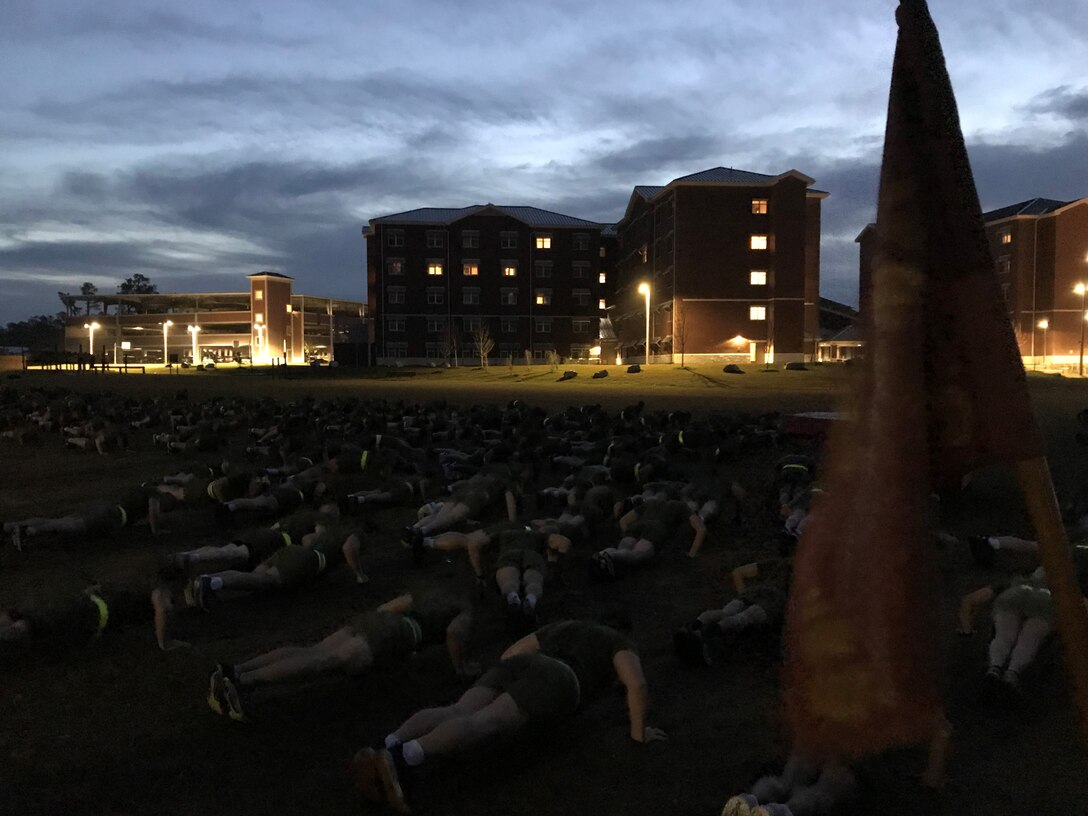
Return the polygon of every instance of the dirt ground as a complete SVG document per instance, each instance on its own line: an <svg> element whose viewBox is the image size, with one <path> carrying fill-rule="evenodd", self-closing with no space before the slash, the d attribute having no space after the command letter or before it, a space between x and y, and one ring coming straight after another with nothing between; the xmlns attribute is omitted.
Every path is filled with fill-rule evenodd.
<svg viewBox="0 0 1088 816"><path fill-rule="evenodd" d="M240 725L211 714L205 702L208 676L216 661L242 659L277 646L316 640L351 616L405 590L435 582L472 583L463 555L448 561L434 553L425 570L416 570L396 539L413 511L402 509L379 513L363 559L372 582L358 587L344 568L305 592L235 602L212 612L186 614L179 632L193 647L163 654L154 648L150 625L109 632L101 641L67 655L33 654L0 667L0 814L350 814L386 812L355 799L346 769L358 747L375 744L413 710L453 699L463 689L441 649L423 651L408 665L355 680L332 680L256 697L253 722ZM639 745L628 739L623 696L618 693L590 704L570 722L450 761L429 763L417 810L440 816L538 816L542 814L718 814L727 796L745 789L759 774L780 768L788 749L779 706L777 649L739 651L704 671L682 668L671 653L671 631L694 614L731 597L727 572L738 564L772 554L770 518L739 527L717 521L699 558L690 562L676 545L654 566L606 586L589 581L584 553L567 561L541 606L544 621L622 605L630 610L651 691L651 723L666 729L668 742ZM916 779L925 759L919 749L873 759L858 770L864 793L856 812L866 814L1088 814L1088 776L1056 644L1050 644L1025 682L1026 698L1017 709L998 713L977 703L978 680L985 665L985 626L971 639L955 636L954 608L963 592L985 585L992 576L973 565L965 546L940 553L945 641L945 697L955 732L947 785L939 795L922 790ZM683 387L657 383L541 388L527 394L511 381L466 389L465 383L335 380L273 382L216 375L186 378L42 374L3 383L17 388L52 385L120 393L187 389L191 398L238 393L375 393L413 400L435 395L460 403L520 398L552 408L593 401L614 409L643 398L649 406L700 411L825 410L833 407L841 376L741 388L720 377L688 377ZM111 541L17 552L0 546L0 605L46 599L52 594L111 579L152 582L162 555L223 539L210 516L178 512L158 538L137 527ZM60 513L167 472L174 459L139 436L132 452L107 456L74 453L52 437L35 449L0 445L0 519ZM1031 388L1060 494L1085 478L1086 450L1074 442L1074 414L1088 404L1088 382L1032 377ZM982 474L944 519L953 534L1029 532L1010 474L1000 469ZM472 654L487 665L509 644L494 595L484 599ZM788 443L723 467L721 474L757 488L768 484L771 461L794 446Z"/></svg>

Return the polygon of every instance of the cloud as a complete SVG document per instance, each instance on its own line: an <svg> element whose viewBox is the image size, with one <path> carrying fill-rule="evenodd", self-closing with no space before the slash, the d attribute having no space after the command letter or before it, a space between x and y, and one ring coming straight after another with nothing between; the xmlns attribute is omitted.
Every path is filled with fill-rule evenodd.
<svg viewBox="0 0 1088 816"><path fill-rule="evenodd" d="M1063 85L1043 92L1030 101L1025 107L1030 112L1034 113L1055 114L1071 123L1077 123L1088 122L1088 88L1075 89L1068 85Z"/></svg>

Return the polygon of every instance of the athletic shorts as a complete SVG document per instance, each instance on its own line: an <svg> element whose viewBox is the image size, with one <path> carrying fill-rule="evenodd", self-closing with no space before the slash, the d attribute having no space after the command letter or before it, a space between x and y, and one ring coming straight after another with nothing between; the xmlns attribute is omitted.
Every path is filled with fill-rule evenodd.
<svg viewBox="0 0 1088 816"><path fill-rule="evenodd" d="M508 693L530 722L541 722L558 717L571 715L577 710L580 700L580 690L578 681L573 669L561 661L539 654L522 654L503 660L484 674L475 685L491 689L499 694Z"/></svg>
<svg viewBox="0 0 1088 816"><path fill-rule="evenodd" d="M353 634L365 637L371 650L375 666L380 668L394 664L416 650L420 644L416 629L405 615L390 612L371 611L355 616L348 624Z"/></svg>
<svg viewBox="0 0 1088 816"><path fill-rule="evenodd" d="M270 568L276 568L281 584L285 588L297 586L317 576L324 569L324 559L321 554L309 548L296 545L284 546L263 563Z"/></svg>
<svg viewBox="0 0 1088 816"><path fill-rule="evenodd" d="M1053 599L1050 591L1046 588L1024 584L1013 586L1001 593L994 602L994 611L1006 612L1017 615L1025 619L1038 618L1045 620L1053 626L1055 617Z"/></svg>
<svg viewBox="0 0 1088 816"><path fill-rule="evenodd" d="M496 569L507 567L514 567L523 572L527 570L536 570L543 573L546 569L546 560L541 554L532 549L518 548L504 549L499 555L496 562Z"/></svg>
<svg viewBox="0 0 1088 816"><path fill-rule="evenodd" d="M123 528L127 522L127 514L119 504L106 508L104 508L89 515L84 519L84 532L89 536L107 535Z"/></svg>

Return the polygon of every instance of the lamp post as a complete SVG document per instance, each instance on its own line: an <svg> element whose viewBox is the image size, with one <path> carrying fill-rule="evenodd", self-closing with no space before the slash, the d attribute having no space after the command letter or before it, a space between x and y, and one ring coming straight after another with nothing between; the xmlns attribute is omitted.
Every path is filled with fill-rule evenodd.
<svg viewBox="0 0 1088 816"><path fill-rule="evenodd" d="M1038 322L1037 326L1043 330L1043 346L1044 368L1046 368L1047 362L1047 330L1049 327L1049 320L1044 318Z"/></svg>
<svg viewBox="0 0 1088 816"><path fill-rule="evenodd" d="M165 367L169 365L168 342L168 337L169 327L173 325L173 320L167 320L163 322L163 347L164 357L163 362Z"/></svg>
<svg viewBox="0 0 1088 816"><path fill-rule="evenodd" d="M200 327L196 325L187 325L187 331L192 335L192 350L193 366L199 364L198 353L198 343L197 336L200 330Z"/></svg>
<svg viewBox="0 0 1088 816"><path fill-rule="evenodd" d="M1080 330L1079 376L1083 378L1084 372L1085 325L1088 315L1085 311L1085 296L1088 289L1084 283L1080 282L1075 285L1074 292L1080 296L1081 300L1080 313L1081 313Z"/></svg>
<svg viewBox="0 0 1088 816"><path fill-rule="evenodd" d="M641 282L637 291L645 297L645 361L648 366L651 360L650 353L650 316L651 286L646 282Z"/></svg>
<svg viewBox="0 0 1088 816"><path fill-rule="evenodd" d="M95 331L101 326L96 322L89 323L85 323L84 328L89 330L89 349L92 360L92 367L94 360L94 339Z"/></svg>
<svg viewBox="0 0 1088 816"><path fill-rule="evenodd" d="M257 333L257 354L251 355L251 357L255 358L259 357L263 361L266 355L263 353L264 345L264 338L263 334L266 327L264 324L257 322L254 327Z"/></svg>

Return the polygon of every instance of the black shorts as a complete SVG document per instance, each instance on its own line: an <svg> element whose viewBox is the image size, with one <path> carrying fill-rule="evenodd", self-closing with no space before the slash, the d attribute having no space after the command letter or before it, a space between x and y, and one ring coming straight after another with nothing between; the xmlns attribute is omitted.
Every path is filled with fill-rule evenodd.
<svg viewBox="0 0 1088 816"><path fill-rule="evenodd" d="M492 689L499 694L508 693L530 722L541 722L572 714L577 710L580 700L579 682L573 670L564 662L539 654L522 654L503 660L483 675L474 685Z"/></svg>
<svg viewBox="0 0 1088 816"><path fill-rule="evenodd" d="M542 573L546 570L546 560L541 554L532 549L518 548L512 548L501 551L496 562L496 569L507 567L514 567L523 572L527 570L535 570Z"/></svg>

